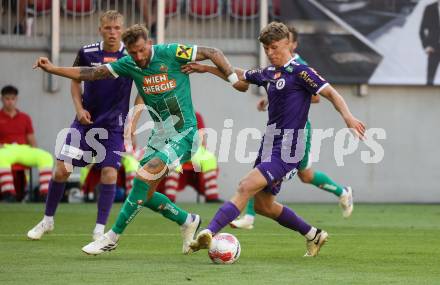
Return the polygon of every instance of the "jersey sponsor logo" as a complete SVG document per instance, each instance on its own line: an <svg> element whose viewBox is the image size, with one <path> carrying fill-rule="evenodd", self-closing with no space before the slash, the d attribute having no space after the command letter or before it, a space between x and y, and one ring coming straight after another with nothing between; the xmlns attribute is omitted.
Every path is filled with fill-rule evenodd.
<svg viewBox="0 0 440 285"><path fill-rule="evenodd" d="M294 169L293 169L286 174L283 178L284 182L285 181L292 179L298 171L295 167Z"/></svg>
<svg viewBox="0 0 440 285"><path fill-rule="evenodd" d="M309 86L313 88L317 88L318 86L318 85L310 76L307 72L308 71L301 71L299 74L299 75Z"/></svg>
<svg viewBox="0 0 440 285"><path fill-rule="evenodd" d="M276 83L276 89L279 90L283 89L285 85L285 80L286 79L283 78L279 79Z"/></svg>
<svg viewBox="0 0 440 285"><path fill-rule="evenodd" d="M160 74L156 75L144 76L144 82L143 91L147 94L159 94L170 91L176 88L176 83L175 79L170 79L168 78L168 74Z"/></svg>
<svg viewBox="0 0 440 285"><path fill-rule="evenodd" d="M257 73L262 73L262 70L260 69L251 69L253 70L249 70L248 69L247 74L250 75Z"/></svg>
<svg viewBox="0 0 440 285"><path fill-rule="evenodd" d="M176 57L181 58L187 60L191 59L193 49L192 47L188 47L184 45L181 45L179 44L176 51Z"/></svg>
<svg viewBox="0 0 440 285"><path fill-rule="evenodd" d="M118 59L115 57L104 57L103 60L104 63L108 63L117 61Z"/></svg>

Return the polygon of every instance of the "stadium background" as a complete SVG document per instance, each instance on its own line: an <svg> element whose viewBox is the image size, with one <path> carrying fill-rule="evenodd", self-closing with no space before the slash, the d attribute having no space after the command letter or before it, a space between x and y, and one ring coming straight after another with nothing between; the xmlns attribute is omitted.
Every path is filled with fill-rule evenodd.
<svg viewBox="0 0 440 285"><path fill-rule="evenodd" d="M440 202L440 194L438 181L440 150L437 145L440 137L436 124L440 121L440 113L436 109L440 104L440 91L438 86L408 85L400 83L385 85L366 85L367 82L342 82L338 80L337 86L353 112L370 127L385 129L387 136L385 140L378 140L385 150L384 160L376 164L364 164L360 158L360 151L369 149L362 145L356 152L344 158L345 166L338 167L333 156L334 138L324 140L321 148L320 161L314 166L329 173L336 181L340 181L355 188L355 202ZM4 34L0 38L0 85L13 84L19 88L19 109L31 114L39 146L53 153L56 136L62 128L68 127L74 116L74 111L70 95L70 80L55 78L53 86L47 85L47 77L41 72L32 70L31 65L38 56L50 54L49 35L51 10L34 16L34 33L27 37L9 34L14 24L14 11L7 10L9 1L2 1L3 9L1 21ZM219 15L191 14L191 8L184 3L191 2L201 3L205 1L179 1L177 15L168 15L164 38L165 42L173 41L212 45L223 49L233 65L246 68L258 66L260 49L255 38L259 28L260 14L231 16L227 6L231 1L219 1ZM263 130L267 114L256 112L255 104L259 97L258 90L253 90L245 95L234 91L227 83L208 75L192 75L192 89L194 105L204 115L207 126L215 129L220 135L225 119L234 119L233 140L228 163L221 162L219 182L221 198L229 198L240 179L253 165L237 163L234 157L237 132L244 128L254 127ZM142 20L138 13L131 14L132 1L93 1L95 10L90 15L86 13L68 14L64 4L71 1L61 1L60 18L60 47L59 65L71 65L75 56L75 51L85 44L100 40L92 31L97 29L99 9L113 8L118 4L120 9L126 8L127 25ZM309 201L319 202L334 201L334 197L315 191L296 180L285 184L280 200L300 202ZM344 124L327 100L311 108L310 118L314 128L343 128ZM330 54L337 51L338 46L309 46L303 56L325 77L332 79L332 71L319 66L321 52L314 58L314 50L325 50ZM312 20L290 19L300 30L299 46L302 39L313 36L309 31L316 25ZM299 0L293 2L298 9L317 8L310 3L317 1ZM179 201L194 201L194 191L186 191L179 196ZM249 139L246 151L257 151L258 141ZM394 1L395 3L411 2L415 5L425 5L435 1ZM268 12L269 18L277 17L272 9L275 1L269 1ZM137 139L140 144L145 140L145 134ZM419 38L410 38L407 40L420 42ZM254 1L237 1L249 4ZM327 19L338 27L337 22ZM358 2L378 2L374 1L351 1ZM206 1L213 4L218 1ZM279 5L283 6L285 2L281 1Z"/></svg>

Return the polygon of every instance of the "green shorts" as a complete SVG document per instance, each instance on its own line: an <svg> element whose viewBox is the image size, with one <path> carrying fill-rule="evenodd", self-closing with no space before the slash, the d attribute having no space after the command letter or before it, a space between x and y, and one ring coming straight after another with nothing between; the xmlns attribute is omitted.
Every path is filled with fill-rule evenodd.
<svg viewBox="0 0 440 285"><path fill-rule="evenodd" d="M144 157L140 160L140 165L143 166L148 162L154 158L158 158L170 167L174 168L190 160L192 156L197 150L199 146L199 139L197 127L196 126L179 132L175 132L171 135L164 136L158 135L155 131L150 137L145 152Z"/></svg>
<svg viewBox="0 0 440 285"><path fill-rule="evenodd" d="M311 157L310 153L311 147L311 141L312 133L311 124L309 120L307 120L306 125L305 131L307 132L306 137L305 146L305 151L304 156L299 165L298 170L301 171L307 169L311 167Z"/></svg>

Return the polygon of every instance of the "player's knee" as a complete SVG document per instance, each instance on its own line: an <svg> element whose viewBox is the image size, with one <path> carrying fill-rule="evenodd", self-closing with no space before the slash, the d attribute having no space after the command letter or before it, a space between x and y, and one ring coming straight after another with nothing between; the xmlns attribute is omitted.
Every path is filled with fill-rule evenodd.
<svg viewBox="0 0 440 285"><path fill-rule="evenodd" d="M149 171L149 172L153 174L157 174L163 171L166 166L165 165L160 159L156 158L150 161L145 165L145 169Z"/></svg>
<svg viewBox="0 0 440 285"><path fill-rule="evenodd" d="M106 184L115 184L117 180L117 171L115 168L109 167L104 167L101 171L101 183Z"/></svg>
<svg viewBox="0 0 440 285"><path fill-rule="evenodd" d="M244 179L240 181L237 191L239 195L249 198L250 197L253 195L252 183L247 179Z"/></svg>
<svg viewBox="0 0 440 285"><path fill-rule="evenodd" d="M155 158L146 163L137 173L137 178L147 182L160 180L167 172L167 167L164 163L164 162L157 158Z"/></svg>
<svg viewBox="0 0 440 285"><path fill-rule="evenodd" d="M56 165L53 176L53 179L58 182L65 182L69 177L71 172L69 172L66 166L61 162L60 162L56 164Z"/></svg>
<svg viewBox="0 0 440 285"><path fill-rule="evenodd" d="M257 214L265 216L269 213L269 208L266 204L257 202L255 202L254 207L254 208Z"/></svg>
<svg viewBox="0 0 440 285"><path fill-rule="evenodd" d="M277 214L273 206L273 204L259 203L255 203L254 208L257 214L270 218L274 219L278 217L280 215L278 214Z"/></svg>

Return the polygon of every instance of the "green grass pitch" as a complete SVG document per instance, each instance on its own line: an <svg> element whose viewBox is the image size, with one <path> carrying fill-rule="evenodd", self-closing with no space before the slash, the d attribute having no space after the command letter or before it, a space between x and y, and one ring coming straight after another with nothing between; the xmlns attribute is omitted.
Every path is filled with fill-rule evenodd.
<svg viewBox="0 0 440 285"><path fill-rule="evenodd" d="M205 250L190 256L181 255L181 240L178 226L145 208L129 226L116 251L99 256L87 256L79 249L90 241L96 213L96 204L59 205L55 231L39 241L26 240L26 232L42 218L43 204L0 204L0 284L184 284L425 284L440 284L440 205L432 205L362 204L356 205L353 217L348 220L342 218L336 204L295 204L289 205L308 221L328 231L330 235L329 241L316 258L303 258L305 243L301 236L282 227L269 219L258 217L255 230L249 231L226 228L222 231L236 235L241 243L242 253L238 263L231 265L212 265ZM205 227L219 205L191 204L180 204L184 208L202 215ZM113 207L110 223L115 219L121 204L117 204Z"/></svg>

